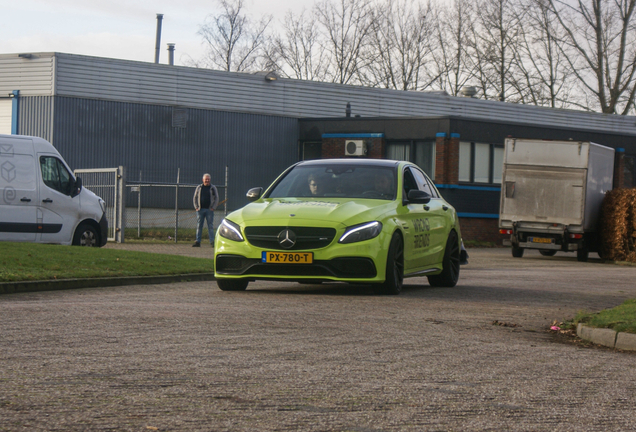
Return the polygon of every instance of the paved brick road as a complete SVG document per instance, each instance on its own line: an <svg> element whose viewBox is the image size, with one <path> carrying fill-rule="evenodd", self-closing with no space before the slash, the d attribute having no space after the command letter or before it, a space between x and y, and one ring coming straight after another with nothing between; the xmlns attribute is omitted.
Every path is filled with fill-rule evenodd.
<svg viewBox="0 0 636 432"><path fill-rule="evenodd" d="M424 279L409 279L404 293L397 297L376 297L369 288L331 284L318 286L253 282L246 293L220 292L213 283L204 282L0 295L0 430L123 431L268 431L571 430L636 430L636 355L555 342L546 329L552 320L570 317L579 309L599 310L636 296L636 268L607 265L594 260L579 264L572 254L548 258L530 253L522 259L510 259L508 250L471 250L471 265L463 267L459 286L451 289L431 288ZM169 247L124 245L129 248L211 257L212 248ZM509 326L491 325L496 320Z"/></svg>

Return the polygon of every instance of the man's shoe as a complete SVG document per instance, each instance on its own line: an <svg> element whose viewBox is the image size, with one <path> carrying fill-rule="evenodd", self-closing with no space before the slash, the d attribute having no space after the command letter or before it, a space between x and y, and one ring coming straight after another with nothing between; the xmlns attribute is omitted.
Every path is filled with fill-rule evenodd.
<svg viewBox="0 0 636 432"><path fill-rule="evenodd" d="M200 247L200 243L199 242L195 242L192 246L193 247Z"/></svg>

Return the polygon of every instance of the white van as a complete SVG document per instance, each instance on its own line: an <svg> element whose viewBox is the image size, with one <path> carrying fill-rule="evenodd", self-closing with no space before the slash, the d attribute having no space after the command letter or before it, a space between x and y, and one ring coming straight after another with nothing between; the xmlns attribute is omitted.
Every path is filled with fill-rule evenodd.
<svg viewBox="0 0 636 432"><path fill-rule="evenodd" d="M105 202L93 193L82 187L80 178L75 178L62 157L52 144L41 138L28 136L10 135L0 135L0 241L31 242L103 247L107 241L107 229L108 225L105 212Z"/></svg>

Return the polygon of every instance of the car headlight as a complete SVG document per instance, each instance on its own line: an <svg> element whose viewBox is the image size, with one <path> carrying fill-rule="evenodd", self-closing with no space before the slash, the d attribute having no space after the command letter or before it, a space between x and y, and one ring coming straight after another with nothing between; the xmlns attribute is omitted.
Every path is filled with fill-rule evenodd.
<svg viewBox="0 0 636 432"><path fill-rule="evenodd" d="M227 239L239 242L245 241L241 233L240 227L236 224L224 218L218 229L218 234Z"/></svg>
<svg viewBox="0 0 636 432"><path fill-rule="evenodd" d="M363 241L371 239L378 236L382 229L382 223L376 221L366 223L354 226L348 228L338 242L345 244Z"/></svg>
<svg viewBox="0 0 636 432"><path fill-rule="evenodd" d="M99 199L98 201L101 209L104 214L106 211L105 201L103 199Z"/></svg>

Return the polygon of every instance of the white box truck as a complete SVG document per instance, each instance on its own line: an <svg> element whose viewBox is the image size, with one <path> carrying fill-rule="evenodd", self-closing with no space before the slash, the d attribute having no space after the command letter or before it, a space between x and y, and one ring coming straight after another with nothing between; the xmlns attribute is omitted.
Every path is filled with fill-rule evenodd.
<svg viewBox="0 0 636 432"><path fill-rule="evenodd" d="M512 246L512 256L522 257L525 249L538 249L542 255L551 256L558 251L576 252L578 261L586 261L590 251L598 251L597 224L601 206L605 193L613 188L614 149L590 142L572 141L560 141L508 138L505 142L499 222L500 233L511 236L503 244Z"/></svg>
<svg viewBox="0 0 636 432"><path fill-rule="evenodd" d="M104 201L89 190L83 188L79 177L75 178L65 161L53 145L41 138L28 136L10 135L0 135L0 241L32 242L88 246L103 246L107 241L107 221Z"/></svg>

